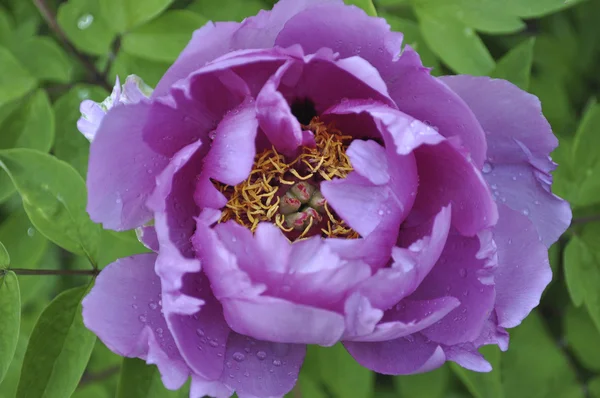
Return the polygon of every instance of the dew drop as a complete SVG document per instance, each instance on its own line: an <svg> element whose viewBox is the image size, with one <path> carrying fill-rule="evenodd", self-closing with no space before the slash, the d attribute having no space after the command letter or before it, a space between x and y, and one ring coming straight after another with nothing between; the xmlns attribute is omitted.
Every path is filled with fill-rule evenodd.
<svg viewBox="0 0 600 398"><path fill-rule="evenodd" d="M243 353L239 352L235 352L233 355L233 359L238 362L243 362L245 359L245 355Z"/></svg>
<svg viewBox="0 0 600 398"><path fill-rule="evenodd" d="M151 301L148 305L151 310L156 310L158 307L156 303L152 302Z"/></svg>
<svg viewBox="0 0 600 398"><path fill-rule="evenodd" d="M522 212L523 215L528 216L530 213L531 212L527 209L523 209Z"/></svg>
<svg viewBox="0 0 600 398"><path fill-rule="evenodd" d="M85 14L79 18L77 22L77 27L82 30L84 30L90 27L94 20L94 16L90 14Z"/></svg>
<svg viewBox="0 0 600 398"><path fill-rule="evenodd" d="M132 304L132 308L136 310L138 309L138 305L134 304Z"/></svg>
<svg viewBox="0 0 600 398"><path fill-rule="evenodd" d="M210 346L215 347L219 346L218 345L218 342L216 340L212 340L209 342Z"/></svg>
<svg viewBox="0 0 600 398"><path fill-rule="evenodd" d="M267 356L266 352L264 351L258 351L256 354L257 358L260 360L264 360Z"/></svg>
<svg viewBox="0 0 600 398"><path fill-rule="evenodd" d="M146 323L147 319L148 318L144 315L141 315L137 318L141 321L139 322Z"/></svg>
<svg viewBox="0 0 600 398"><path fill-rule="evenodd" d="M198 328L196 331L196 334L201 337L205 336L205 333L203 329L202 328Z"/></svg>
<svg viewBox="0 0 600 398"><path fill-rule="evenodd" d="M493 168L491 164L487 162L486 161L483 165L482 172L485 174L487 174L491 172Z"/></svg>
<svg viewBox="0 0 600 398"><path fill-rule="evenodd" d="M29 237L33 237L35 234L35 229L31 227L27 229L27 234Z"/></svg>
<svg viewBox="0 0 600 398"><path fill-rule="evenodd" d="M272 363L273 363L274 366L278 367L282 365L282 362L280 360L276 359L274 359Z"/></svg>
<svg viewBox="0 0 600 398"><path fill-rule="evenodd" d="M164 331L163 330L162 328L158 328L157 327L156 332L158 335L162 335Z"/></svg>

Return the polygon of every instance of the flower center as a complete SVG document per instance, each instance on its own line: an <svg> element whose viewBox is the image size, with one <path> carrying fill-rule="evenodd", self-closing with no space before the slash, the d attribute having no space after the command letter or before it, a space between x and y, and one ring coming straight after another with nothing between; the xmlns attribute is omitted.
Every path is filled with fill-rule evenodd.
<svg viewBox="0 0 600 398"><path fill-rule="evenodd" d="M344 135L338 130L319 121L318 117L314 117L304 128L313 131L316 145L312 147L304 146L296 158L288 160L273 147L257 154L253 168L245 181L235 186L230 186L214 181L215 186L225 195L228 201L218 222L232 220L254 231L260 222L272 222L279 227L291 241L319 234L324 237L358 238L359 235L345 224L328 205L319 188L320 182L334 178L345 178L353 169L345 152L352 138Z"/></svg>

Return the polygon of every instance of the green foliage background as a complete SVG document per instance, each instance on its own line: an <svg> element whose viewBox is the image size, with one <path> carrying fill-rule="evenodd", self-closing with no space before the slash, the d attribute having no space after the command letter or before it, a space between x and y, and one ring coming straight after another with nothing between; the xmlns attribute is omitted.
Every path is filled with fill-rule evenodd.
<svg viewBox="0 0 600 398"><path fill-rule="evenodd" d="M173 392L165 390L155 369L133 359L123 359L113 354L82 325L81 300L93 281L88 274L120 257L145 251L133 234L104 231L90 220L85 211L85 182L89 144L76 130L80 102L88 97L99 102L107 96L116 76L139 75L153 87L196 29L209 20L238 20L274 5L272 0L0 0L0 260L0 398L90 398L185 397L186 391ZM561 142L553 157L560 165L555 174L554 192L572 202L574 221L568 232L552 247L550 252L554 278L540 305L523 324L511 331L511 347L505 354L492 347L482 350L496 370L487 374L477 374L450 364L428 374L406 377L382 377L357 366L339 345L331 349L310 348L299 384L303 397L366 398L416 397L433 398L600 398L600 105L596 103L600 82L600 0L376 0L346 0L371 14L386 18L394 30L405 32L405 42L416 48L435 75L462 73L505 78L540 97L544 112ZM33 269L38 273L62 270L62 275L39 276L13 272L9 269Z"/></svg>

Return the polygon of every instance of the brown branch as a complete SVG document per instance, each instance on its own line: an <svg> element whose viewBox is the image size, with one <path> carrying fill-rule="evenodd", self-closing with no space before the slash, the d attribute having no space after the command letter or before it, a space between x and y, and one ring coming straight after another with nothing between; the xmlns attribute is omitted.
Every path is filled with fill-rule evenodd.
<svg viewBox="0 0 600 398"><path fill-rule="evenodd" d="M62 43L65 48L78 59L93 77L95 83L100 85L109 91L112 91L112 87L106 80L90 59L85 55L78 51L68 38L58 23L55 16L48 6L45 0L32 0L40 13L50 28L56 35Z"/></svg>
<svg viewBox="0 0 600 398"><path fill-rule="evenodd" d="M7 269L13 272L18 275L52 275L57 276L68 275L72 276L81 275L95 276L99 274L100 271L98 269L86 270L63 270L41 269L30 269L12 268Z"/></svg>
<svg viewBox="0 0 600 398"><path fill-rule="evenodd" d="M571 225L582 224L584 224L592 222L600 222L600 215L594 215L590 216L587 216L575 218L572 220Z"/></svg>

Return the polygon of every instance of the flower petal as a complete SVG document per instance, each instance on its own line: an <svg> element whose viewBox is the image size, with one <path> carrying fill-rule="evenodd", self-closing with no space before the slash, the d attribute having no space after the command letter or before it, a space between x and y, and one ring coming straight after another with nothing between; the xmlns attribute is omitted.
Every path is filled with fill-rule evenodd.
<svg viewBox="0 0 600 398"><path fill-rule="evenodd" d="M391 267L379 269L372 277L359 285L358 290L362 295L368 298L373 306L380 309L387 310L414 291L428 274L438 260L445 246L451 222L451 210L449 206L441 210L436 217L425 224L423 231L417 234L418 238L413 237L408 248L395 247L392 252L393 263ZM401 238L406 232L401 231Z"/></svg>
<svg viewBox="0 0 600 398"><path fill-rule="evenodd" d="M383 342L344 342L344 345L357 362L366 367L378 373L394 375L402 375L427 372L441 366L447 359L441 346L430 341L420 334L417 334Z"/></svg>
<svg viewBox="0 0 600 398"><path fill-rule="evenodd" d="M333 345L338 341L344 331L344 320L342 315L331 311L295 303L287 300L265 295L266 286L252 281L249 275L240 268L240 263L254 260L260 263L260 259L249 258L239 259L235 252L230 252L224 242L228 240L237 243L241 235L230 235L228 225L236 226L231 222L217 225L220 235L199 219L192 242L203 264L204 269L211 282L213 292L223 305L225 318L230 327L236 332L262 340L287 343ZM246 231L242 226L231 231ZM237 249L237 244L232 246Z"/></svg>
<svg viewBox="0 0 600 398"><path fill-rule="evenodd" d="M558 142L542 113L539 99L504 80L497 80L484 77L462 76L442 77L444 83L457 93L470 107L487 133L488 147L488 162L483 169L486 179L499 199L509 207L528 216L535 226L539 235L548 247L557 240L570 224L572 211L567 203L551 193L550 188L552 180L550 173L556 166L548 156L556 147Z"/></svg>
<svg viewBox="0 0 600 398"><path fill-rule="evenodd" d="M452 204L452 224L463 235L472 236L484 229L492 226L496 223L498 218L497 207L492 197L489 187L476 167L452 140L448 140L437 145L431 146L421 146L415 152L419 177L419 188L412 211L407 221L410 225L423 218L427 219L449 203Z"/></svg>
<svg viewBox="0 0 600 398"><path fill-rule="evenodd" d="M223 310L221 305L212 294L209 281L203 273L191 273L185 275L179 299L184 300L191 297L203 302L198 312L192 315L180 314L172 311L165 311L165 317L181 354L192 371L208 380L219 380L224 367L224 359L225 347L231 330L223 318ZM166 308L173 308L175 305L167 305ZM173 296L165 296L168 301Z"/></svg>
<svg viewBox="0 0 600 398"><path fill-rule="evenodd" d="M110 110L104 118L90 147L90 156L87 179L88 195L87 210L93 221L102 223L105 229L126 230L140 226L151 218L151 212L144 204L155 186L155 176L168 164L168 159L160 154L155 152L144 142L142 134L150 118L151 104L145 103L119 106Z"/></svg>
<svg viewBox="0 0 600 398"><path fill-rule="evenodd" d="M256 340L236 333L231 333L227 342L227 349L225 355L226 365L221 380L230 387L236 390L239 397L281 397L290 391L296 383L299 371L305 358L306 346L299 344L287 344Z"/></svg>
<svg viewBox="0 0 600 398"><path fill-rule="evenodd" d="M120 355L128 357L138 357L157 365L164 383L168 388L177 389L186 381L189 371L174 343L159 305L160 295L160 280L153 270L156 254L141 254L136 256L120 259L104 268L96 280L95 286L83 301L83 315L85 325L92 331L112 350Z"/></svg>
<svg viewBox="0 0 600 398"><path fill-rule="evenodd" d="M420 333L434 341L448 345L474 341L480 334L494 307L495 293L492 276L492 267L494 263L494 246L490 236L486 234L479 237L466 237L454 233L449 236L444 250L440 258L434 267L409 299L426 300L449 296L458 298L461 304L440 321Z"/></svg>
<svg viewBox="0 0 600 398"><path fill-rule="evenodd" d="M185 273L196 272L200 271L200 263L195 257L189 240L193 233L195 225L194 215L199 214L199 210L193 199L193 194L195 187L196 175L202 164L204 148L199 140L184 148L176 154L168 165L157 178L156 188L149 199L147 204L155 213L155 227L159 243L159 253L156 266L156 272L161 278L164 295L168 295L172 292L177 294L182 285L182 278ZM166 299L166 307L171 302Z"/></svg>
<svg viewBox="0 0 600 398"><path fill-rule="evenodd" d="M408 300L403 300L392 309L386 311L383 318L372 333L367 335L359 336L346 340L369 342L383 341L392 340L419 332L445 317L448 313L460 305L460 301L453 297L443 297L438 299L418 301Z"/></svg>
<svg viewBox="0 0 600 398"><path fill-rule="evenodd" d="M510 328L519 325L532 309L538 305L543 291L552 279L552 273L549 265L547 248L539 239L532 223L527 217L505 206L499 206L500 214L499 222L493 230L494 240L498 248L498 267L495 274L496 292L496 310L499 326Z"/></svg>

